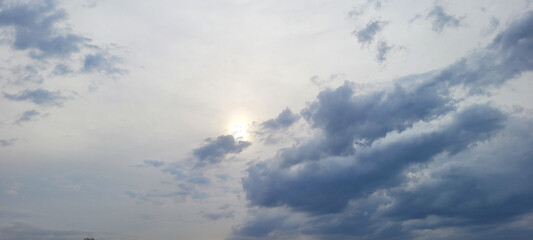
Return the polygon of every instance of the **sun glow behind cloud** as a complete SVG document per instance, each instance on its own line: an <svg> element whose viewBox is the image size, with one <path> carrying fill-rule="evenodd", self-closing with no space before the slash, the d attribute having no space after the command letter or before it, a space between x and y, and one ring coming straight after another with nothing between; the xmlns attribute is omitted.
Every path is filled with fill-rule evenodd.
<svg viewBox="0 0 533 240"><path fill-rule="evenodd" d="M227 127L228 134L232 135L235 139L237 141L249 141L250 136L248 134L248 126L249 121L247 117L243 115L239 114L238 114L233 117L232 118Z"/></svg>
<svg viewBox="0 0 533 240"><path fill-rule="evenodd" d="M231 133L237 141L243 141L248 139L247 132L247 128L246 123L242 122L236 122L234 123L233 123L230 129Z"/></svg>

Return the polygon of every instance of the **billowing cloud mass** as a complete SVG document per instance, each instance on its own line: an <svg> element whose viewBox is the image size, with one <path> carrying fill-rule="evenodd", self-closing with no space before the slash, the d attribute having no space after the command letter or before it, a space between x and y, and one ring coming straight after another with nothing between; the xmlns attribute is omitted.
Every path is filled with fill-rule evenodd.
<svg viewBox="0 0 533 240"><path fill-rule="evenodd" d="M235 137L231 135L222 135L215 138L216 139L209 138L205 140L206 144L203 146L193 150L193 155L197 158L202 162L215 163L220 162L227 154L234 153L239 153L251 145L251 142L233 138Z"/></svg>
<svg viewBox="0 0 533 240"><path fill-rule="evenodd" d="M533 208L529 203L533 196L533 164L533 150L529 147L533 142L533 122L506 112L489 103L475 103L468 98L486 95L490 90L527 71L533 70L533 63L529 56L533 55L533 13L530 12L503 31L486 47L440 70L396 79L393 87L368 93L357 94L357 90L349 81L336 89L322 91L316 100L301 111L307 123L322 133L304 143L282 150L274 158L252 165L243 181L246 197L251 205L273 209L286 209L294 213L305 213L307 217L289 221L287 214L257 214L234 233L240 237L290 238L301 234L326 239L379 239L388 238L411 239L415 238L432 239L443 237L477 239L503 239L494 233L502 234L528 218ZM514 232L516 239L525 239L532 230L527 228ZM436 22L439 31L454 19L441 19ZM454 96L458 88L467 93L462 99ZM444 16L441 8L439 16Z"/></svg>

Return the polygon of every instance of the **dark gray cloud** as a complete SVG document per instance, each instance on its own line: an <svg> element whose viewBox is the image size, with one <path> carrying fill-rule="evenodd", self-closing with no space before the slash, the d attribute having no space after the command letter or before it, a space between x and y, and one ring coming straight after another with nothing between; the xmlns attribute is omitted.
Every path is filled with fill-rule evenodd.
<svg viewBox="0 0 533 240"><path fill-rule="evenodd" d="M66 15L65 11L57 8L54 0L47 0L45 1L31 1L25 4L12 4L2 3L0 14L0 27L11 27L14 32L14 38L10 46L17 50L28 50L31 57L39 59L52 58L50 57L64 58L68 57L73 53L79 52L82 46L88 39L84 37L70 33L56 27L57 23L65 19Z"/></svg>
<svg viewBox="0 0 533 240"><path fill-rule="evenodd" d="M390 131L402 131L410 127L416 122L422 120L429 121L445 114L455 109L449 96L446 95L446 90L430 86L403 87L397 84L393 89L374 92L364 95L354 95L354 88L348 82L334 90L327 90L320 93L316 102L312 103L301 113L314 127L324 129L325 139L317 139L303 146L308 151L303 151L309 157L303 157L312 160L321 157L319 153L323 153L335 155L348 155L354 152L353 143L369 144L380 138L384 137ZM294 164L294 159L303 159L299 156L285 159L284 162Z"/></svg>
<svg viewBox="0 0 533 240"><path fill-rule="evenodd" d="M0 239L5 240L24 240L31 239L54 240L59 240L82 239L88 236L89 232L80 231L76 230L65 230L51 229L40 227L25 223L18 222L14 222L4 226L0 226Z"/></svg>
<svg viewBox="0 0 533 240"><path fill-rule="evenodd" d="M263 165L257 165L249 169L249 177L243 180L243 184L247 198L252 204L269 207L280 206L288 206L292 209L316 214L335 213L342 211L347 205L350 199L362 197L366 194L370 194L382 187L392 187L401 182L399 179L403 169L411 164L428 162L438 154L454 154L462 150L471 144L487 139L502 127L504 116L498 110L485 106L474 106L456 115L454 121L441 129L429 133L401 139L394 143L383 144L357 152L352 155L344 157L328 157L315 161L303 164L299 170L295 171L290 168L278 169L270 169Z"/></svg>
<svg viewBox="0 0 533 240"><path fill-rule="evenodd" d="M12 138L10 139L0 139L0 147L5 147L13 145L17 140L16 138Z"/></svg>
<svg viewBox="0 0 533 240"><path fill-rule="evenodd" d="M375 21L370 21L363 29L354 31L353 33L357 38L359 43L364 44L371 44L377 34L384 28L384 26L388 24L388 22L379 20L373 20Z"/></svg>
<svg viewBox="0 0 533 240"><path fill-rule="evenodd" d="M116 74L120 75L125 73L125 70L117 67L117 65L121 60L120 58L104 53L96 53L94 54L90 54L86 55L84 59L82 71L85 72L98 72L106 74Z"/></svg>
<svg viewBox="0 0 533 240"><path fill-rule="evenodd" d="M166 163L162 161L152 160L144 160L144 164L147 165L154 167L160 167L164 165Z"/></svg>
<svg viewBox="0 0 533 240"><path fill-rule="evenodd" d="M533 12L528 12L525 16L512 24L504 31L498 34L489 46L482 51L479 51L466 58L460 60L439 72L428 84L432 85L445 83L453 86L464 85L471 94L482 94L492 87L497 87L508 80L518 76L523 72L533 69L533 62L529 57L533 52L533 31L529 30L533 22Z"/></svg>
<svg viewBox="0 0 533 240"><path fill-rule="evenodd" d="M287 215L258 214L235 230L236 239L271 238L272 234L281 232L309 235L318 239L447 239L504 239L511 235L518 239L526 239L533 229L524 223L533 212L530 202L533 197L533 180L530 173L533 169L533 122L529 119L520 119L489 104L473 104L466 100L453 98L450 88L462 88L469 97L482 95L527 71L533 70L533 62L529 56L533 55L533 13L529 12L496 36L492 43L449 66L437 71L395 79L394 87L357 95L355 86L347 82L336 89L325 90L300 113L305 120L320 133L308 141L280 151L273 159L251 165L242 183L250 205L274 210L287 209L293 213L304 213L306 217L296 224L287 222Z"/></svg>
<svg viewBox="0 0 533 240"><path fill-rule="evenodd" d="M531 186L531 177L529 173L532 168L533 151L528 147L533 141L533 122L521 119L509 119L507 126L500 134L499 138L493 138L481 144L476 145L454 155L440 158L427 164L410 166L406 172L401 186L378 191L350 202L343 212L336 214L320 215L310 218L299 231L326 239L332 234L343 235L348 239L358 236L374 239L413 239L417 238L428 239L505 239L510 235L516 236L516 239L528 239L527 234L533 232L529 227L522 227L532 209L527 202L533 193Z"/></svg>
<svg viewBox="0 0 533 240"><path fill-rule="evenodd" d="M529 174L533 167L533 151L530 146L533 142L533 122L522 119L512 119L512 124L508 124L500 139L496 139L486 144L461 153L453 158L447 157L434 164L448 163L446 165L442 164L439 168L433 168L429 174L431 181L416 181L412 188L401 188L390 191L390 196L395 199L385 213L388 216L401 219L423 219L433 216L460 219L462 225L484 223L488 224L512 220L517 216L533 211L533 206L528 203L533 197L533 176Z"/></svg>
<svg viewBox="0 0 533 240"><path fill-rule="evenodd" d="M263 128L267 129L276 130L290 127L293 124L300 118L298 114L293 113L289 108L287 108L281 112L276 118L272 119L266 121L261 124Z"/></svg>
<svg viewBox="0 0 533 240"><path fill-rule="evenodd" d="M456 28L460 27L465 16L461 17L456 17L455 15L447 13L443 8L442 6L437 5L426 15L426 19L431 21L432 25L432 30L436 32L441 32L446 28Z"/></svg>
<svg viewBox="0 0 533 240"><path fill-rule="evenodd" d="M292 228L286 224L287 217L283 216L269 215L258 214L245 224L239 228L237 234L241 238L234 238L237 239L255 239L268 236L274 231Z"/></svg>
<svg viewBox="0 0 533 240"><path fill-rule="evenodd" d="M27 110L29 111L24 111L18 118L15 122L15 124L19 125L25 122L31 121L35 119L35 117L39 116L40 114L40 112L35 110Z"/></svg>
<svg viewBox="0 0 533 240"><path fill-rule="evenodd" d="M62 95L60 91L50 91L40 88L32 90L25 90L20 92L16 94L10 94L3 92L3 96L9 100L16 101L23 101L32 102L38 105L49 106L60 106L69 98Z"/></svg>
<svg viewBox="0 0 533 240"><path fill-rule="evenodd" d="M227 154L234 153L239 153L252 144L250 142L236 139L231 135L221 135L214 139L210 138L206 140L206 144L203 146L194 150L193 151L193 155L198 159L203 162L214 163L220 162Z"/></svg>

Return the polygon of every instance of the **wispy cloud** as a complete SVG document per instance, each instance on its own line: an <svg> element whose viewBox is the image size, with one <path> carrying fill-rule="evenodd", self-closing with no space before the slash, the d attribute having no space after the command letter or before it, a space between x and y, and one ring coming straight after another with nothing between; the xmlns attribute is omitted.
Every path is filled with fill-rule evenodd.
<svg viewBox="0 0 533 240"><path fill-rule="evenodd" d="M5 147L13 145L17 140L16 138L11 138L13 139L0 139L0 147Z"/></svg>
<svg viewBox="0 0 533 240"><path fill-rule="evenodd" d="M386 21L376 20L368 22L365 27L362 29L354 31L353 33L357 38L359 43L364 44L368 44L372 43L376 35L389 23Z"/></svg>
<svg viewBox="0 0 533 240"><path fill-rule="evenodd" d="M60 91L50 91L40 88L32 90L25 90L20 92L16 94L9 94L4 92L3 94L6 99L13 101L24 101L31 102L38 105L47 106L61 106L65 101L69 99L69 98L62 95Z"/></svg>
<svg viewBox="0 0 533 240"><path fill-rule="evenodd" d="M449 28L456 28L460 27L465 16L461 17L457 17L454 15L446 12L442 6L437 5L426 15L426 19L431 21L432 25L432 30L436 32L442 32L444 29Z"/></svg>
<svg viewBox="0 0 533 240"><path fill-rule="evenodd" d="M394 47L395 46L390 45L385 41L380 41L377 46L377 51L376 60L381 63L385 62L390 52Z"/></svg>
<svg viewBox="0 0 533 240"><path fill-rule="evenodd" d="M108 74L115 74L120 75L125 73L127 71L116 66L122 60L115 56L104 53L96 53L94 54L90 54L86 55L84 59L82 71L87 73L90 72L98 72Z"/></svg>
<svg viewBox="0 0 533 240"><path fill-rule="evenodd" d="M144 160L144 164L149 166L156 167L160 167L166 164L164 163L166 162L154 160Z"/></svg>
<svg viewBox="0 0 533 240"><path fill-rule="evenodd" d="M41 114L39 111L33 110L27 110L22 113L14 123L18 125L20 125L25 122L31 121L35 119L35 117L39 116Z"/></svg>

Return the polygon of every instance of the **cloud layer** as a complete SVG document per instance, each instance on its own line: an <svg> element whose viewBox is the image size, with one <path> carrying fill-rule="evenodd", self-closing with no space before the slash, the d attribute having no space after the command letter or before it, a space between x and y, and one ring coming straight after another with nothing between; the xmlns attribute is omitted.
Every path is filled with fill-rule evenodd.
<svg viewBox="0 0 533 240"><path fill-rule="evenodd" d="M379 239L386 238L411 239L415 237L436 238L447 236L466 238L477 229L490 226L501 226L522 221L533 209L528 202L533 196L530 173L533 169L533 153L528 146L533 140L532 122L507 113L488 103L474 103L469 98L488 94L493 87L497 87L527 71L533 70L533 63L528 56L533 55L533 13L528 13L501 33L484 49L479 50L441 70L401 78L394 81L394 87L358 95L354 85L347 82L338 89L321 91L316 100L303 109L301 114L313 129L320 130L320 134L304 143L282 150L274 158L252 165L242 183L250 205L273 209L287 209L294 213L304 213L308 216L294 221L293 216L282 213L274 214L257 214L235 233L239 237L291 238L300 234L312 235L321 239L352 239L357 236L366 239ZM476 236L480 239L500 239L491 233L509 230L502 227L500 230L486 229ZM528 229L517 230L517 239L524 238ZM460 89L466 93L465 97L457 98L454 91Z"/></svg>

